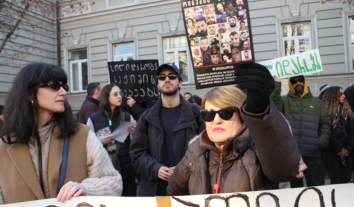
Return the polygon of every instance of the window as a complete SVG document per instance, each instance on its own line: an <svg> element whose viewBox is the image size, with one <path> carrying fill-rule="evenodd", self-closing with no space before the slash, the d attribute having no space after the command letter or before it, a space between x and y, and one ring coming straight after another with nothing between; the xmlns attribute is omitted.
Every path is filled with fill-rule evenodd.
<svg viewBox="0 0 354 207"><path fill-rule="evenodd" d="M70 81L71 91L74 92L81 92L87 90L88 82L88 77L87 56L87 50L85 49L81 49L79 50L74 50L69 52L70 56L70 63L69 61L70 67Z"/></svg>
<svg viewBox="0 0 354 207"><path fill-rule="evenodd" d="M168 62L173 63L179 68L182 75L183 82L187 83L190 82L190 77L191 77L189 69L188 71L187 52L187 41L186 36L181 36L177 37L171 37L165 38L163 39L164 51L164 62Z"/></svg>
<svg viewBox="0 0 354 207"><path fill-rule="evenodd" d="M134 43L121 43L123 44L118 44L113 46L114 54L114 61L126 61L133 60L135 59L134 50Z"/></svg>
<svg viewBox="0 0 354 207"><path fill-rule="evenodd" d="M292 23L282 24L282 29L283 45L285 53L285 56L291 55L308 51L312 49L311 44L312 46L311 39L311 27L310 22L298 22L296 23Z"/></svg>
<svg viewBox="0 0 354 207"><path fill-rule="evenodd" d="M352 56L351 59L354 64L354 18L354 17L350 17L349 20L350 37L351 46L350 48ZM353 71L354 69L354 65L353 63L352 66Z"/></svg>

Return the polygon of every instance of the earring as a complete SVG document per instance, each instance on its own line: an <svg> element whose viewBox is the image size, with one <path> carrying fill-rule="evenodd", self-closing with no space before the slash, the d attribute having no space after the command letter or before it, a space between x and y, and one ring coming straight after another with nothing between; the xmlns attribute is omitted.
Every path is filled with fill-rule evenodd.
<svg viewBox="0 0 354 207"><path fill-rule="evenodd" d="M34 104L34 100L31 101L32 105Z"/></svg>

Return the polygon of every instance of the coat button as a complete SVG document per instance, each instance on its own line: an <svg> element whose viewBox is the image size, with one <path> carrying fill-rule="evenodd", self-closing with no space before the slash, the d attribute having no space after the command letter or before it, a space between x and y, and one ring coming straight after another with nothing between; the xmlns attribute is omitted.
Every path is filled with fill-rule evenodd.
<svg viewBox="0 0 354 207"><path fill-rule="evenodd" d="M194 164L191 162L189 162L189 166L192 166Z"/></svg>

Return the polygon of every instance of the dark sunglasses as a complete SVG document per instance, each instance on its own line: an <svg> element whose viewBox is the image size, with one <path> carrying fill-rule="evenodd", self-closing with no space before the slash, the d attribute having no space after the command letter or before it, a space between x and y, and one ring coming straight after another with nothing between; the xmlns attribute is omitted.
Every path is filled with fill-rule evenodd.
<svg viewBox="0 0 354 207"><path fill-rule="evenodd" d="M161 74L163 75L159 75L157 76L158 80L162 80L162 81L166 79L167 76L170 80L173 80L179 77L178 76L177 74L167 74L169 75Z"/></svg>
<svg viewBox="0 0 354 207"><path fill-rule="evenodd" d="M342 96L344 95L344 92L339 92L339 95Z"/></svg>
<svg viewBox="0 0 354 207"><path fill-rule="evenodd" d="M304 78L302 77L295 79L290 79L290 81L292 84L296 84L298 82L304 82Z"/></svg>
<svg viewBox="0 0 354 207"><path fill-rule="evenodd" d="M49 87L57 91L60 90L61 87L63 87L63 88L67 93L69 89L69 86L66 84L61 83L58 81L53 81L55 82L43 83L45 84L40 84L39 87Z"/></svg>
<svg viewBox="0 0 354 207"><path fill-rule="evenodd" d="M237 112L240 110L236 107L225 107L227 108L223 108L218 111L209 110L205 109L204 110L200 110L201 117L202 117L204 121L209 122L213 121L215 117L216 113L218 113L221 119L226 120L227 120L231 119L235 111Z"/></svg>

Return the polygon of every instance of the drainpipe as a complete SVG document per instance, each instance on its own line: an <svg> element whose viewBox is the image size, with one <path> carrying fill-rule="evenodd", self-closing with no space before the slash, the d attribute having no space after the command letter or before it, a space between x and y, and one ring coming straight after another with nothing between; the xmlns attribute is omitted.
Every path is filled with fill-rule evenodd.
<svg viewBox="0 0 354 207"><path fill-rule="evenodd" d="M60 28L60 22L59 18L60 18L59 0L56 0L56 18L57 34L57 56L58 66L61 66L61 48L60 33L61 33Z"/></svg>

